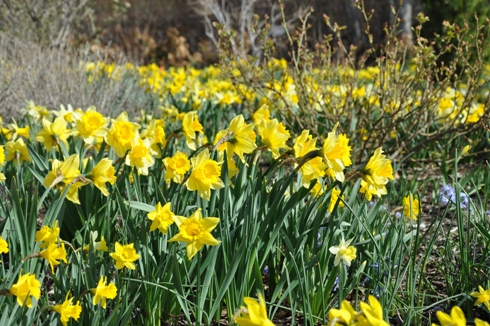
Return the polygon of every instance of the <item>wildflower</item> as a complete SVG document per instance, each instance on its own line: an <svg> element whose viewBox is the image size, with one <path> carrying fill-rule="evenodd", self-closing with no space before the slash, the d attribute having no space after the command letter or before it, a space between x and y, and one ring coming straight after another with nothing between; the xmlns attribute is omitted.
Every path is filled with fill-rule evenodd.
<svg viewBox="0 0 490 326"><path fill-rule="evenodd" d="M369 325L386 326L390 326L383 318L383 312L382 307L378 300L370 294L368 298L369 302L369 306L367 303L363 302L360 303L360 307L362 314L358 316L358 321L359 325Z"/></svg>
<svg viewBox="0 0 490 326"><path fill-rule="evenodd" d="M348 140L346 136L342 134L338 136L336 135L337 123L324 141L324 144L322 150L322 155L325 162L328 168L326 172L330 177L344 183L345 178L343 170L347 166L351 165L350 154L351 148L348 144Z"/></svg>
<svg viewBox="0 0 490 326"><path fill-rule="evenodd" d="M210 199L211 189L216 190L223 188L224 184L220 178L221 172L221 167L218 162L210 159L209 150L205 149L200 152L198 156L191 159L192 171L186 183L187 188L191 191L198 191L200 197L209 201Z"/></svg>
<svg viewBox="0 0 490 326"><path fill-rule="evenodd" d="M203 127L200 123L198 119L197 113L196 111L192 111L185 114L182 123L182 128L186 138L186 143L190 150L196 150L196 139L197 141L196 133L200 133L203 134Z"/></svg>
<svg viewBox="0 0 490 326"><path fill-rule="evenodd" d="M112 185L116 182L115 170L112 164L112 160L106 158L102 158L97 164L88 175L87 178L91 180L96 187L106 196L110 195L106 187L106 183L108 182Z"/></svg>
<svg viewBox="0 0 490 326"><path fill-rule="evenodd" d="M0 253L8 253L9 251L8 244L6 240L4 240L0 235Z"/></svg>
<svg viewBox="0 0 490 326"><path fill-rule="evenodd" d="M349 246L353 239L352 239L345 241L342 237L342 240L339 246L333 246L328 249L331 253L336 255L334 262L334 266L338 266L341 260L346 266L350 266L352 261L356 258L356 248L352 246Z"/></svg>
<svg viewBox="0 0 490 326"><path fill-rule="evenodd" d="M52 272L54 275L54 266L56 266L60 264L61 263L57 260L62 260L66 263L67 263L66 256L66 252L63 241L61 244L61 247L58 247L58 243L53 242L48 245L46 249L40 252L40 256L48 261L51 267Z"/></svg>
<svg viewBox="0 0 490 326"><path fill-rule="evenodd" d="M139 131L140 125L133 123L128 120L128 116L126 112L122 112L115 120L112 120L112 124L109 130L106 135L106 140L107 144L113 147L118 157L124 157L127 151L131 149L133 141L137 140L139 137Z"/></svg>
<svg viewBox="0 0 490 326"><path fill-rule="evenodd" d="M329 212L333 212L333 210L335 206L339 201L338 206L339 207L344 207L344 204L342 200L339 200L339 196L341 192L341 191L336 188L333 188L332 191L329 204L328 209ZM343 199L343 196L342 197Z"/></svg>
<svg viewBox="0 0 490 326"><path fill-rule="evenodd" d="M371 200L373 195L380 197L383 195L387 194L386 185L389 181L389 179L394 180L393 175L393 171L390 160L386 158L381 147L376 149L374 155L370 159L366 165L364 172L363 179L361 182L361 187L360 192L365 194L366 200Z"/></svg>
<svg viewBox="0 0 490 326"><path fill-rule="evenodd" d="M479 292L472 292L470 295L475 298L477 298L474 305L476 306L481 304L483 303L490 311L490 288L486 290L481 286L478 286Z"/></svg>
<svg viewBox="0 0 490 326"><path fill-rule="evenodd" d="M58 221L56 220L52 228L48 226L43 226L40 230L35 232L35 238L36 242L42 242L40 246L40 248L44 248L49 246L50 244L58 241L58 237L60 232L60 228L58 226Z"/></svg>
<svg viewBox="0 0 490 326"><path fill-rule="evenodd" d="M44 119L42 120L43 128L37 133L35 137L36 141L43 143L47 151L50 151L54 147L58 145L62 142L68 149L68 144L67 139L71 134L71 130L67 129L67 123L63 117L57 117L53 122L48 121L50 120Z"/></svg>
<svg viewBox="0 0 490 326"><path fill-rule="evenodd" d="M70 184L70 187L66 196L67 199L75 203L80 204L78 197L78 188L84 184L84 183L78 181L72 182L80 175L79 166L79 158L78 154L74 154L69 157L63 162L61 162L55 159L52 164L52 169L44 179L44 185L51 188L55 187L62 193Z"/></svg>
<svg viewBox="0 0 490 326"><path fill-rule="evenodd" d="M165 235L168 231L168 227L174 223L175 219L174 220L175 214L171 210L171 203L169 202L162 207L160 203L155 206L155 210L151 212L147 215L149 219L153 221L150 227L150 232L155 230L158 228Z"/></svg>
<svg viewBox="0 0 490 326"><path fill-rule="evenodd" d="M450 202L456 203L456 193L454 188L450 185L446 185L441 188L441 189L438 195L438 201L444 205L446 205Z"/></svg>
<svg viewBox="0 0 490 326"><path fill-rule="evenodd" d="M109 285L106 285L107 280L107 276L102 276L100 279L96 288L91 289L92 294L94 294L93 303L93 305L97 305L98 303L102 301L101 305L105 310L106 306L106 300L109 299L114 299L117 295L117 288L113 282L109 283Z"/></svg>
<svg viewBox="0 0 490 326"><path fill-rule="evenodd" d="M215 228L219 222L219 218L211 217L202 219L201 207L188 218L181 216L175 216L175 222L179 228L179 233L169 240L167 242L173 242L178 241L187 243L186 248L187 256L189 260L193 258L205 244L212 246L217 246L220 242L213 237L210 232Z"/></svg>
<svg viewBox="0 0 490 326"><path fill-rule="evenodd" d="M240 309L241 313L239 317L235 318L234 322L241 326L272 326L274 325L272 321L268 319L267 315L267 311L266 307L265 302L260 292L258 295L259 299L259 303L253 298L249 297L245 297L244 302L247 306Z"/></svg>
<svg viewBox="0 0 490 326"><path fill-rule="evenodd" d="M97 139L104 138L107 134L108 130L107 127L111 119L104 117L101 113L97 112L95 106L90 106L86 111L80 118L76 120L76 127L75 134L83 139L86 144L93 144L98 142Z"/></svg>
<svg viewBox="0 0 490 326"><path fill-rule="evenodd" d="M126 267L133 270L136 268L134 262L140 258L140 255L136 253L133 243L126 245L122 246L119 242L115 242L115 251L109 255L116 261L116 268L119 269Z"/></svg>
<svg viewBox="0 0 490 326"><path fill-rule="evenodd" d="M341 309L332 308L329 312L328 317L330 321L329 326L351 325L355 318L357 313L349 302L344 299L341 304Z"/></svg>
<svg viewBox="0 0 490 326"><path fill-rule="evenodd" d="M69 295L69 291L66 296L65 300L62 304L56 305L52 308L53 310L61 315L60 320L64 326L67 326L67 324L70 318L77 320L79 319L82 309L80 305L80 301L78 301L74 306L72 303L74 297L69 298L68 300Z"/></svg>
<svg viewBox="0 0 490 326"><path fill-rule="evenodd" d="M280 155L279 149L284 149L289 150L290 148L286 145L286 141L289 139L290 135L289 131L287 131L284 125L276 119L272 119L268 124L264 119L258 126L258 130L262 140L262 144L268 148L272 153L272 158L277 159Z"/></svg>
<svg viewBox="0 0 490 326"><path fill-rule="evenodd" d="M409 193L409 196L403 198L403 213L408 219L413 221L417 220L418 215L420 214L421 210L420 204L418 199L413 199L413 195Z"/></svg>
<svg viewBox="0 0 490 326"><path fill-rule="evenodd" d="M13 160L18 161L21 166L24 161L31 162L32 162L32 159L30 155L27 147L23 139L21 137L14 142L15 141L10 141L5 144L5 148L6 152L5 161L9 161Z"/></svg>
<svg viewBox="0 0 490 326"><path fill-rule="evenodd" d="M175 152L174 156L163 159L164 164L166 169L164 177L165 181L168 182L172 180L176 183L180 183L184 180L184 176L190 169L190 162L186 154L181 152Z"/></svg>
<svg viewBox="0 0 490 326"><path fill-rule="evenodd" d="M25 304L30 308L32 308L32 297L39 299L41 293L40 289L41 285L39 281L35 277L35 275L28 273L23 275L19 272L19 278L16 284L15 284L10 288L9 292L13 295L17 297L17 302L21 307Z"/></svg>
<svg viewBox="0 0 490 326"><path fill-rule="evenodd" d="M255 143L256 135L253 129L255 125L251 124L246 124L242 115L241 114L232 119L228 128L219 132L218 133L215 138L214 145L217 145L218 141L222 140L222 138L229 134L228 139L217 147L218 151L222 152L226 149L228 157L231 158L234 152L238 155L243 163L245 160L243 155L252 153L255 149L257 147Z"/></svg>
<svg viewBox="0 0 490 326"><path fill-rule="evenodd" d="M126 156L125 164L136 168L139 174L144 175L148 175L148 168L152 166L155 161L153 156L154 152L150 149L150 141L147 139L144 140L140 139L135 140L131 149Z"/></svg>
<svg viewBox="0 0 490 326"><path fill-rule="evenodd" d="M454 306L451 310L451 314L449 315L441 311L437 311L436 315L441 325L442 326L466 326L466 320L463 312L460 307L456 306ZM436 326L436 324L432 324L432 326Z"/></svg>

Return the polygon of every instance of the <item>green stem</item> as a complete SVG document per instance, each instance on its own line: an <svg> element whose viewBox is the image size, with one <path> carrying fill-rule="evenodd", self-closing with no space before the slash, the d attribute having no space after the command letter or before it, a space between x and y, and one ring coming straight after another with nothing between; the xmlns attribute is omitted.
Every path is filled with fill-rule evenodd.
<svg viewBox="0 0 490 326"><path fill-rule="evenodd" d="M200 278L201 260L201 256L199 252L197 255L197 280L196 284L197 298L197 305L196 322L196 326L200 326L201 324L201 317L200 296L200 290L201 285Z"/></svg>

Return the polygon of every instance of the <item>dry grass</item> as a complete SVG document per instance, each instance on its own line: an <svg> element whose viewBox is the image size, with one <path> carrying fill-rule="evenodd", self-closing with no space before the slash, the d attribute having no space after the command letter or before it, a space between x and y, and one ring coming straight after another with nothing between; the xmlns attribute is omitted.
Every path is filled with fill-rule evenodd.
<svg viewBox="0 0 490 326"><path fill-rule="evenodd" d="M70 104L75 108L85 109L93 104L101 113L113 115L124 110L131 114L139 111L144 108L149 109L154 107L156 100L139 87L137 74L127 75L117 82L108 78L103 78L92 83L87 83L87 76L81 63L86 62L103 60L107 62L114 61L119 64L125 64L124 57L108 57L107 53L100 52L95 53L88 48L62 50L43 47L37 44L25 42L0 33L0 114L7 120L18 115L21 108L29 101L46 106L50 109L58 109L61 104L65 105Z"/></svg>

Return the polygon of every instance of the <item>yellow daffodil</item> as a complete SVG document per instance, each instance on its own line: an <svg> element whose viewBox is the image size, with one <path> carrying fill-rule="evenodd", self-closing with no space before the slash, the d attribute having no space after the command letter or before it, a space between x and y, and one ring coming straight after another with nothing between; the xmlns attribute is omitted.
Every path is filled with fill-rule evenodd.
<svg viewBox="0 0 490 326"><path fill-rule="evenodd" d="M192 111L185 114L182 123L182 127L184 134L186 138L186 143L190 150L196 150L196 142L197 138L196 133L200 133L203 134L203 127L199 121L196 111Z"/></svg>
<svg viewBox="0 0 490 326"><path fill-rule="evenodd" d="M481 304L483 303L490 311L490 288L486 290L481 286L478 286L479 292L472 292L470 295L475 298L477 299L474 305L476 306Z"/></svg>
<svg viewBox="0 0 490 326"><path fill-rule="evenodd" d="M261 294L258 294L259 302L253 298L249 297L244 297L244 302L247 307L241 307L240 311L241 313L239 317L235 318L234 322L241 326L274 326L274 323L268 318L267 313L265 302Z"/></svg>
<svg viewBox="0 0 490 326"><path fill-rule="evenodd" d="M10 141L5 144L6 155L5 158L6 161L10 161L14 160L16 163L18 159L18 162L22 165L23 161L32 162L32 159L30 155L27 147L23 139L21 138L20 138L15 141Z"/></svg>
<svg viewBox="0 0 490 326"><path fill-rule="evenodd" d="M286 145L287 140L289 139L290 135L289 131L287 131L284 125L275 118L268 123L263 120L261 122L258 126L258 130L262 140L262 144L268 148L272 153L272 157L276 159L280 156L279 149L284 149L288 150L291 148Z"/></svg>
<svg viewBox="0 0 490 326"><path fill-rule="evenodd" d="M59 260L61 260L67 263L65 246L63 242L61 242L61 247L58 247L58 244L55 242L53 242L48 245L46 249L40 252L40 256L45 259L48 260L49 264L50 264L52 273L54 274L54 266L56 266L60 264Z"/></svg>
<svg viewBox="0 0 490 326"><path fill-rule="evenodd" d="M336 326L351 325L355 318L357 313L349 302L344 299L341 304L341 309L332 308L329 312L328 317L329 321L328 326Z"/></svg>
<svg viewBox="0 0 490 326"><path fill-rule="evenodd" d="M171 210L171 203L169 202L162 207L160 203L155 206L155 210L147 214L148 218L153 221L150 227L150 231L154 231L158 228L165 235L168 231L169 226L175 222L175 214Z"/></svg>
<svg viewBox="0 0 490 326"><path fill-rule="evenodd" d="M220 242L213 237L210 232L216 227L219 222L219 218L212 217L202 218L201 208L199 208L188 218L180 216L174 216L175 222L179 228L179 233L169 240L168 242L173 242L178 241L187 243L186 248L187 256L189 260L193 258L205 244L212 246L218 245Z"/></svg>
<svg viewBox="0 0 490 326"><path fill-rule="evenodd" d="M1 144L0 146L0 167L2 167L4 165L5 161L5 155L4 148ZM4 181L6 179L2 172L1 174L0 172L0 181Z"/></svg>
<svg viewBox="0 0 490 326"><path fill-rule="evenodd" d="M56 150L58 145L63 142L67 149L68 145L67 139L72 134L71 130L67 129L67 123L63 117L58 117L52 122L48 121L50 120L44 119L42 120L43 128L35 136L36 141L43 143L46 149L49 151L54 147Z"/></svg>
<svg viewBox="0 0 490 326"><path fill-rule="evenodd" d="M255 143L256 136L254 130L254 124L246 124L242 115L239 115L232 119L228 128L217 133L214 143L216 145L218 141L222 142L217 149L221 152L226 149L228 157L231 158L234 152L238 155L243 163L245 160L243 155L252 153L255 149L257 147ZM223 142L222 138L226 136L227 140Z"/></svg>
<svg viewBox="0 0 490 326"><path fill-rule="evenodd" d="M209 201L210 199L211 189L215 190L223 188L224 184L220 178L221 172L221 167L218 162L210 159L209 150L205 149L200 152L198 156L191 158L192 171L186 183L187 188L191 191L198 191L200 197Z"/></svg>
<svg viewBox="0 0 490 326"><path fill-rule="evenodd" d="M155 163L154 154L155 153L151 150L149 138L144 140L140 138L135 140L132 147L126 156L125 164L129 166L135 167L140 175L148 175L148 168L152 166Z"/></svg>
<svg viewBox="0 0 490 326"><path fill-rule="evenodd" d="M58 241L58 237L60 232L60 228L58 226L58 221L56 220L52 228L48 226L43 226L40 230L35 232L35 238L36 242L42 242L40 246L40 248L44 248L49 246L52 243L54 243Z"/></svg>
<svg viewBox="0 0 490 326"><path fill-rule="evenodd" d="M54 311L60 314L60 320L64 326L67 326L69 319L72 318L76 320L78 320L80 316L82 309L80 305L80 301L78 301L74 306L72 303L74 297L68 298L69 296L69 291L66 296L65 300L62 304L56 305L52 308L53 310Z"/></svg>
<svg viewBox="0 0 490 326"><path fill-rule="evenodd" d="M413 221L417 220L418 215L420 214L421 210L420 204L418 199L414 199L412 194L409 194L409 196L403 198L403 212L404 216Z"/></svg>
<svg viewBox="0 0 490 326"><path fill-rule="evenodd" d="M345 241L342 237L341 243L337 246L333 246L328 249L331 253L336 255L334 262L334 266L338 266L341 260L346 266L350 266L352 261L356 258L356 248L352 246L349 246L353 239L352 239Z"/></svg>
<svg viewBox="0 0 490 326"><path fill-rule="evenodd" d="M383 310L381 305L377 299L370 294L368 298L369 302L369 306L367 303L363 302L360 303L360 307L362 314L357 317L357 322L359 325L386 326L390 326L383 318Z"/></svg>
<svg viewBox="0 0 490 326"><path fill-rule="evenodd" d="M53 114L58 117L63 117L66 122L71 123L75 122L75 120L79 119L82 113L81 114L81 109L78 109L74 110L72 106L73 105L68 104L66 108L63 104L60 104L60 110L56 111L53 111Z"/></svg>
<svg viewBox="0 0 490 326"><path fill-rule="evenodd" d="M106 196L110 195L106 187L106 183L108 182L112 185L116 182L115 170L112 164L112 160L106 158L102 158L97 164L88 175L87 178L91 180L96 187Z"/></svg>
<svg viewBox="0 0 490 326"><path fill-rule="evenodd" d="M344 207L344 202L341 200L339 200L339 196L341 192L341 191L336 188L333 188L332 191L329 204L328 209L329 212L333 212L333 210L337 202L338 202L338 207ZM343 200L343 195L342 198Z"/></svg>
<svg viewBox="0 0 490 326"><path fill-rule="evenodd" d="M165 166L165 173L164 178L167 183L172 180L176 183L180 183L183 181L185 174L189 171L191 167L190 162L186 154L181 152L177 152L171 157L163 158L163 162Z"/></svg>
<svg viewBox="0 0 490 326"><path fill-rule="evenodd" d="M475 321L475 326L490 326L490 324L488 322L481 320L477 318L475 318L474 323Z"/></svg>
<svg viewBox="0 0 490 326"><path fill-rule="evenodd" d="M107 244L104 236L101 236L101 240L98 242L95 241L95 239L93 239L93 249L102 251L107 252L108 250ZM83 248L84 251L88 251L90 247L90 245L85 245ZM95 233L95 238L97 237L97 233Z"/></svg>
<svg viewBox="0 0 490 326"><path fill-rule="evenodd" d="M135 270L136 268L134 262L140 258L140 255L136 253L133 243L126 245L122 246L119 242L115 242L115 251L109 255L116 261L116 268L119 269L126 267L129 269Z"/></svg>
<svg viewBox="0 0 490 326"><path fill-rule="evenodd" d="M30 137L30 127L28 126L22 127L18 126L17 122L14 119L12 123L8 125L8 131L4 134L6 134L8 140L10 140L14 141L20 137L25 137L23 138L29 139Z"/></svg>
<svg viewBox="0 0 490 326"><path fill-rule="evenodd" d="M393 175L393 171L390 160L385 157L381 148L377 148L375 152L368 162L364 170L363 180L361 182L361 187L360 192L365 194L366 200L371 200L373 194L379 197L383 195L387 194L386 185L389 181L389 179L394 180Z"/></svg>
<svg viewBox="0 0 490 326"><path fill-rule="evenodd" d="M342 134L338 136L336 135L337 123L324 141L322 152L323 158L328 167L326 172L330 177L344 183L345 178L344 173L344 167L351 165L350 154L351 148L348 144L348 140L346 136Z"/></svg>
<svg viewBox="0 0 490 326"><path fill-rule="evenodd" d="M122 112L117 118L112 120L112 124L106 136L106 140L107 144L113 147L118 157L124 157L127 151L131 149L133 142L139 138L139 131L140 125L133 123L128 120L128 116L126 112Z"/></svg>
<svg viewBox="0 0 490 326"><path fill-rule="evenodd" d="M163 119L155 119L151 121L149 127L141 133L141 139L149 139L151 148L157 158L161 158L161 150L159 146L164 147L166 143L166 138L164 128L165 124Z"/></svg>
<svg viewBox="0 0 490 326"><path fill-rule="evenodd" d="M0 236L0 253L8 253L9 251L8 244L9 243L5 240Z"/></svg>
<svg viewBox="0 0 490 326"><path fill-rule="evenodd" d="M102 302L101 305L105 310L106 308L106 300L109 299L114 299L117 295L117 288L115 284L111 282L109 285L106 285L107 280L107 276L102 276L99 281L97 287L93 289L91 289L92 294L94 294L93 303L93 305L97 305L100 302Z"/></svg>
<svg viewBox="0 0 490 326"><path fill-rule="evenodd" d="M70 187L66 196L67 199L75 203L80 204L78 197L78 188L84 185L85 183L77 181L73 183L74 179L80 176L79 165L79 158L78 154L73 154L65 160L66 161L61 162L55 159L52 164L52 169L44 179L44 185L51 188L55 187L57 189L62 193L69 184Z"/></svg>
<svg viewBox="0 0 490 326"><path fill-rule="evenodd" d="M97 112L95 106L90 106L82 116L78 119L76 119L76 124L75 135L83 138L84 142L87 144L93 144L97 142L97 139L104 138L107 134L108 130L107 127L111 119L104 117L101 113Z"/></svg>
<svg viewBox="0 0 490 326"><path fill-rule="evenodd" d="M35 277L35 275L28 273L23 275L19 272L19 278L16 284L15 284L10 288L9 292L13 295L17 297L17 302L21 307L25 304L30 308L32 308L32 296L38 300L40 296L41 292L40 290L41 284Z"/></svg>
<svg viewBox="0 0 490 326"><path fill-rule="evenodd" d="M253 118L253 122L257 125L259 125L263 119L266 122L264 123L269 123L270 121L270 115L269 106L266 104L265 104L255 111L252 117Z"/></svg>
<svg viewBox="0 0 490 326"><path fill-rule="evenodd" d="M454 306L451 310L451 311L450 315L447 314L441 311L437 311L436 315L441 325L442 326L466 326L466 319L463 312L460 307L456 306ZM432 326L437 326L436 324L432 324Z"/></svg>

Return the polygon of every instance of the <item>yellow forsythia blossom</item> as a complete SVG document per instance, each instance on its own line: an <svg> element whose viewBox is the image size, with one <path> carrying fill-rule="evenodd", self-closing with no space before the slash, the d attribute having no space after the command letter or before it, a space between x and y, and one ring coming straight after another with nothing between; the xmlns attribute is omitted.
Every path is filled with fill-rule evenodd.
<svg viewBox="0 0 490 326"><path fill-rule="evenodd" d="M39 299L41 293L40 289L41 285L39 281L35 277L35 275L28 273L23 275L19 272L19 278L16 284L15 284L10 288L9 292L13 295L17 297L17 302L21 307L25 304L30 308L32 308L32 297Z"/></svg>
<svg viewBox="0 0 490 326"><path fill-rule="evenodd" d="M216 227L219 222L219 218L211 217L202 219L201 207L188 218L181 216L175 216L175 221L179 228L179 233L169 240L167 242L173 242L178 241L187 243L186 248L187 256L189 260L193 258L205 244L212 246L218 245L220 242L213 237L210 232Z"/></svg>
<svg viewBox="0 0 490 326"><path fill-rule="evenodd" d="M126 245L122 246L119 242L115 242L115 251L109 255L116 261L116 268L121 269L125 267L134 270L136 269L134 262L140 258L140 255L136 253L133 243Z"/></svg>
<svg viewBox="0 0 490 326"><path fill-rule="evenodd" d="M221 172L221 167L218 162L210 159L209 150L206 148L196 157L191 158L192 171L186 183L187 188L191 191L198 191L200 197L209 201L210 199L211 189L216 190L223 188L224 184L220 178Z"/></svg>
<svg viewBox="0 0 490 326"><path fill-rule="evenodd" d="M56 305L52 308L53 310L61 315L60 320L64 326L67 326L67 324L70 318L77 320L79 319L82 309L80 305L80 301L78 301L74 306L72 303L74 297L68 298L69 297L69 293L67 293L65 300L62 304Z"/></svg>
<svg viewBox="0 0 490 326"><path fill-rule="evenodd" d="M109 299L114 299L117 295L117 288L114 283L109 283L109 285L106 285L107 280L107 276L102 276L100 279L96 288L91 289L92 294L94 294L93 303L93 305L97 305L100 302L102 302L101 305L105 310L106 308L106 300Z"/></svg>
<svg viewBox="0 0 490 326"><path fill-rule="evenodd" d="M150 231L154 231L158 228L165 235L168 231L169 226L175 222L175 214L171 210L171 203L169 202L162 207L160 202L155 206L155 210L147 214L148 218L153 221L150 227Z"/></svg>
<svg viewBox="0 0 490 326"><path fill-rule="evenodd" d="M241 307L241 315L235 319L235 323L241 326L274 326L274 323L268 318L267 313L265 302L261 294L258 294L259 302L257 302L254 298L248 297L244 297L244 302L248 307Z"/></svg>

